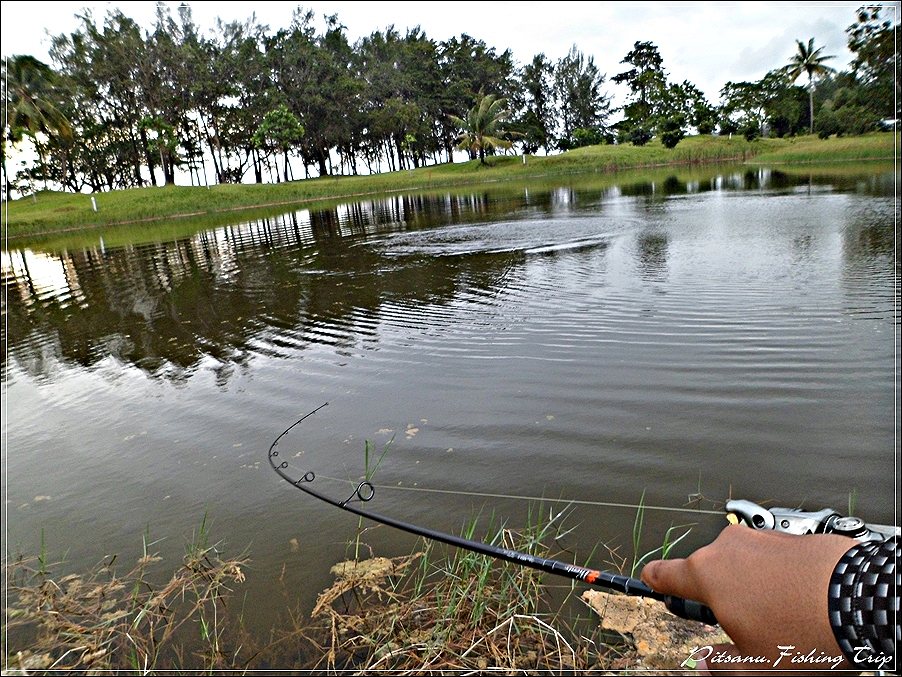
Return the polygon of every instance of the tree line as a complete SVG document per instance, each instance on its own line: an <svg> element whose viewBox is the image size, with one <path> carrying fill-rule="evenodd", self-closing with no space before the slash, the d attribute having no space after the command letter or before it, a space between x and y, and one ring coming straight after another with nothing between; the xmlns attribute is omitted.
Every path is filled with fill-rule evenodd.
<svg viewBox="0 0 902 677"><path fill-rule="evenodd" d="M199 184L296 180L289 158L298 158L307 176L398 170L451 161L458 147L479 158L514 145L524 153L551 152L600 143L628 142L639 146L656 137L671 148L688 133L762 135L861 133L876 128L882 119L896 118L895 25L881 17L879 8L861 8L846 33L854 59L847 71L836 71L826 63L832 57L801 41L788 64L753 82L726 82L715 105L691 81L673 82L654 43L637 41L609 82L628 89L625 106L615 110L595 61L575 46L556 62L539 53L525 65L468 34L436 42L418 27L402 32L390 26L351 43L337 16L326 16L323 30L315 29L312 11L296 8L289 26L273 31L252 17L242 22L221 22L204 35L185 3L174 13L161 2L152 31L144 31L120 10L110 10L100 22L85 12L76 31L52 38L51 66L25 54L4 61L3 84L8 123L3 134L4 176L8 149L29 138L38 158L16 177L21 190L51 183L73 191L98 191L174 182L177 167Z"/></svg>

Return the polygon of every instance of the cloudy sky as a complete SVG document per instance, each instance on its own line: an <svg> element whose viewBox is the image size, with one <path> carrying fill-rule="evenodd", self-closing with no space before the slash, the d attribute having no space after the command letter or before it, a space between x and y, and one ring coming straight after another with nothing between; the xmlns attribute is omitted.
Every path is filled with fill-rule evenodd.
<svg viewBox="0 0 902 677"><path fill-rule="evenodd" d="M524 63L541 51L553 60L564 56L573 44L594 58L601 71L611 76L623 69L619 63L636 41L651 41L659 47L667 71L676 82L687 79L696 84L715 102L725 81L758 79L771 69L785 64L795 50L795 40L815 39L816 44L837 57L830 65L844 69L852 56L846 48L845 28L855 21L855 11L861 2L380 2L304 2L301 5L314 11L319 29L324 15L337 14L352 40L391 25L401 30L418 25L435 41L466 33L502 51L510 47L517 62ZM147 28L152 26L156 2L33 2L3 1L0 31L3 56L24 53L47 59L49 36L77 29L76 14L88 7L98 19L115 6ZM288 25L297 2L190 2L195 20L205 30L213 29L217 16L225 20L245 19L254 11L260 22L274 30ZM887 2L887 17L898 11L898 3ZM610 94L623 95L622 87L608 84ZM174 11L179 2L169 2Z"/></svg>

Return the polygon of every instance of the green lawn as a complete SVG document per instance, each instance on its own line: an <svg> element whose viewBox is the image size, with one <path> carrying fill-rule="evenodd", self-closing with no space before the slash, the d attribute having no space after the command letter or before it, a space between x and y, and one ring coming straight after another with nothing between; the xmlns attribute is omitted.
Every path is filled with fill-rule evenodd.
<svg viewBox="0 0 902 677"><path fill-rule="evenodd" d="M787 139L760 139L749 143L741 137L687 137L675 149L666 149L656 141L640 148L629 145L591 146L548 157L540 157L502 156L491 158L487 167L477 161L431 166L414 170L355 177L328 177L277 184L221 185L208 188L176 186L122 190L95 194L99 212L93 212L89 195L47 191L9 202L3 218L10 241L45 234L124 224L140 225L155 221L181 219L228 222L236 212L280 212L288 208L326 200L343 199L425 189L480 184L582 173L613 172L629 169L725 161L764 163L803 163L896 158L899 152L894 133L876 133L867 135L823 140L810 136Z"/></svg>

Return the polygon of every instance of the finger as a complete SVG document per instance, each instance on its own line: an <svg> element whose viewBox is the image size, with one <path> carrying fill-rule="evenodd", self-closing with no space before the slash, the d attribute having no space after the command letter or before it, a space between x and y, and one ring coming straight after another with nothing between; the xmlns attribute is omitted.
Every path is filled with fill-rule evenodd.
<svg viewBox="0 0 902 677"><path fill-rule="evenodd" d="M657 592L700 601L697 587L686 559L674 559L672 560L657 560L647 563L641 573L641 580Z"/></svg>

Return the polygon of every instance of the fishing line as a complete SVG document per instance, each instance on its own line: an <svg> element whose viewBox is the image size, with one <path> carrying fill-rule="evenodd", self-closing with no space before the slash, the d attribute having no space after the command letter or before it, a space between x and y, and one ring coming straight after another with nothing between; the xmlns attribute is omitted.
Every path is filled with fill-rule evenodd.
<svg viewBox="0 0 902 677"><path fill-rule="evenodd" d="M360 481L350 496L342 501L326 495L311 487L317 476L313 471L308 470L298 477L292 475L288 472L289 462L281 460L277 446L284 436L303 421L329 404L325 403L303 416L281 433L271 444L268 451L268 459L273 470L286 481L296 488L320 500L354 514L412 534L515 564L525 566L631 595L641 596L663 601L672 614L713 625L718 622L711 609L698 602L656 592L640 580L632 577L584 567L519 551L509 549L439 531L359 508L355 503L366 503L375 497L375 486L367 480Z"/></svg>
<svg viewBox="0 0 902 677"><path fill-rule="evenodd" d="M636 504L547 497L543 496L517 495L508 494L431 488L396 485L372 484L373 489L380 489L452 495L471 497L531 501L536 502L561 503L599 507L605 507L624 508L713 515L724 517L724 511L698 508L661 506L644 504ZM316 476L321 479L352 484L359 483L360 479L356 481L319 474Z"/></svg>

